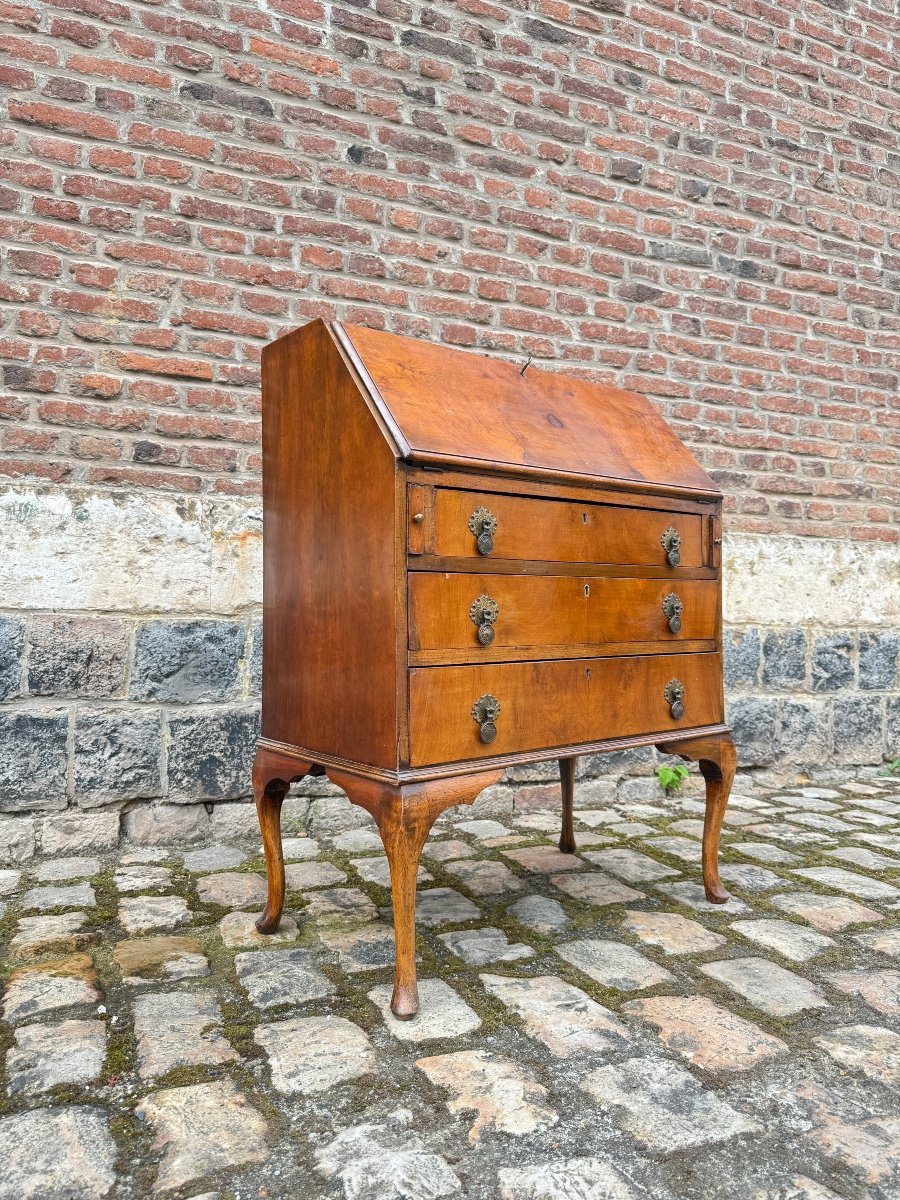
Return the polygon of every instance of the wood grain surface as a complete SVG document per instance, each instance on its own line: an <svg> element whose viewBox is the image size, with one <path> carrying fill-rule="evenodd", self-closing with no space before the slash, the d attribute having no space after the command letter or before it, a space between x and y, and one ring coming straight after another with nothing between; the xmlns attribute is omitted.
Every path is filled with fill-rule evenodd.
<svg viewBox="0 0 900 1200"><path fill-rule="evenodd" d="M472 661L495 661L498 654L507 651L521 658L556 657L543 651L549 647L567 646L574 652L584 646L604 643L657 642L664 653L680 642L715 639L718 610L718 583L713 580L667 580L631 578L528 576L410 572L409 579L409 647L411 651L472 651ZM471 603L484 594L496 602L500 611L492 626L495 639L488 645L478 644L477 626L470 617ZM671 633L662 601L672 593L683 601L680 633Z"/></svg>
<svg viewBox="0 0 900 1200"><path fill-rule="evenodd" d="M474 758L546 747L565 747L620 735L650 731L674 738L691 727L716 724L723 720L721 657L715 653L637 657L417 668L410 670L410 766ZM471 714L472 705L485 693L501 701L496 739L488 745L479 740L479 727ZM685 716L679 721L673 720L663 694L667 683L675 677L685 685Z"/></svg>
<svg viewBox="0 0 900 1200"><path fill-rule="evenodd" d="M675 572L680 568L670 568L660 538L670 526L681 536L681 567L697 567L704 564L701 516L693 514L673 514L669 511L582 503L436 488L434 512L434 553L441 556L468 557L483 561L468 523L473 513L481 506L491 511L497 523L491 560L512 559L657 566Z"/></svg>
<svg viewBox="0 0 900 1200"><path fill-rule="evenodd" d="M342 327L360 357L385 407L411 449L411 462L421 455L519 467L523 469L543 469L578 476L656 483L719 494L716 486L646 398L636 393L585 381L561 372L551 373L530 365L523 373L521 366L495 357L458 350L347 323Z"/></svg>

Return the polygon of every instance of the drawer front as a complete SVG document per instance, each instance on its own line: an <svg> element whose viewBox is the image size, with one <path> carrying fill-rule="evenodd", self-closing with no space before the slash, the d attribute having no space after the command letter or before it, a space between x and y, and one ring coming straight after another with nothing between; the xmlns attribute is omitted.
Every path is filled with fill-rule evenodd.
<svg viewBox="0 0 900 1200"><path fill-rule="evenodd" d="M710 653L685 655L555 660L542 662L414 668L409 673L410 766L414 767L566 746L649 733L668 735L680 730L723 722L721 655ZM683 716L673 716L666 689L673 679L682 685ZM491 697L499 702L499 711L492 719ZM481 700L482 707L473 718L473 707Z"/></svg>
<svg viewBox="0 0 900 1200"><path fill-rule="evenodd" d="M434 553L439 556L633 565L674 569L676 565L693 568L705 565L702 532L703 518L700 514L473 492L440 488L435 490L434 526ZM678 562L673 565L663 541L669 529L676 533Z"/></svg>
<svg viewBox="0 0 900 1200"><path fill-rule="evenodd" d="M411 572L409 576L409 648L411 652L445 652L450 657L466 651L468 661L490 662L495 656L521 648L523 657L557 657L552 653L539 654L543 647L591 655L589 647L603 644L658 643L661 651L683 642L715 639L717 627L719 582L714 579L660 579Z"/></svg>

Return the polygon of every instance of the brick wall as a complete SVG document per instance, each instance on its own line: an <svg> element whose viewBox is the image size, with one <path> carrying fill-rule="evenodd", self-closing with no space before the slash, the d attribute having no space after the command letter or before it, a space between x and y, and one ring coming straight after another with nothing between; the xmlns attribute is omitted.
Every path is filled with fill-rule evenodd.
<svg viewBox="0 0 900 1200"><path fill-rule="evenodd" d="M228 500L259 516L258 354L267 341L315 316L356 321L610 381L646 392L725 490L733 561L749 561L748 547L772 546L797 617L777 617L730 589L734 639L759 636L760 657L750 676L732 677L737 702L752 711L745 745L774 746L787 691L853 692L846 703L872 702L871 637L879 648L876 726L887 753L893 736L889 705L897 690L900 307L900 27L894 2L711 0L406 4L402 0L126 3L122 0L0 0L0 365L0 472L6 545L70 506L57 538L23 542L26 565L0 567L0 607L19 653L0 715L13 721L64 700L67 795L77 801L78 724L84 703L140 703L159 728L163 792L169 706L201 700L132 695L140 622L225 622L249 633L258 610L258 564L252 556L233 568L250 580L238 597L187 594L174 567L170 592L146 611L151 569L123 574L114 597L73 581L68 543L115 575L129 548L108 526L86 550L79 514L145 497L170 503L170 525L192 507ZM123 674L107 695L30 687L55 619L125 622ZM773 681L766 673L767 629L777 638L803 637L803 676ZM828 637L850 639L834 650L851 664L838 686L816 684L817 644ZM821 580L844 589L840 570L857 572L858 600L835 615ZM840 743L832 701L806 742ZM253 707L244 648L235 658L243 690L229 699ZM18 797L29 756L5 773ZM172 560L193 570L181 541Z"/></svg>
<svg viewBox="0 0 900 1200"><path fill-rule="evenodd" d="M258 360L263 343L313 316L336 316L487 351L537 359L647 392L728 490L733 527L898 541L897 398L900 367L900 24L893 0L763 3L758 0L572 3L320 3L315 0L130 4L117 0L0 4L6 118L0 133L3 394L0 468L7 476L194 492L255 493L258 487Z"/></svg>

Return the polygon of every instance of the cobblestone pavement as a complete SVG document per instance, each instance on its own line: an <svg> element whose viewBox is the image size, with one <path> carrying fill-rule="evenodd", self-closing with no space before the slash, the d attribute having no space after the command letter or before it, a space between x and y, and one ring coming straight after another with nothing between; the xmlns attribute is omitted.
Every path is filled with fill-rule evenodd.
<svg viewBox="0 0 900 1200"><path fill-rule="evenodd" d="M682 796L663 800L652 779L582 781L576 790L578 855L557 851L557 787L536 783L503 793L516 801L445 813L426 848L420 882L421 1015L403 1024L389 1014L392 948L385 858L366 814L341 832L287 830L288 912L278 937L262 939L252 927L265 890L258 839L247 818L229 841L192 848L124 845L118 852L61 854L0 871L2 964L0 1200L78 1200L97 1197L432 1199L447 1196L510 1200L707 1200L823 1200L900 1197L900 929L900 783L871 771L809 786L738 777L723 835L722 874L734 899L715 909L703 900L699 870L702 805L696 777Z"/></svg>

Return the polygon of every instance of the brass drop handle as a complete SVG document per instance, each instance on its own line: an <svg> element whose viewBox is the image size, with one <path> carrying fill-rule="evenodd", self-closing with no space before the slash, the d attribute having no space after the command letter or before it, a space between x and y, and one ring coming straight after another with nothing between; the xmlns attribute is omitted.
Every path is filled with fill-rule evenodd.
<svg viewBox="0 0 900 1200"><path fill-rule="evenodd" d="M669 706L672 719L679 720L684 716L685 710L684 700L685 690L683 683L677 679L673 679L666 685L664 697Z"/></svg>
<svg viewBox="0 0 900 1200"><path fill-rule="evenodd" d="M681 558L680 554L681 542L681 537L677 530L673 527L668 527L661 536L660 541L662 546L666 552L667 561L669 566L676 567L680 564Z"/></svg>
<svg viewBox="0 0 900 1200"><path fill-rule="evenodd" d="M492 743L495 739L497 734L496 721L500 711L500 701L489 694L484 694L474 704L470 713L479 726L479 736L481 741L486 744Z"/></svg>
<svg viewBox="0 0 900 1200"><path fill-rule="evenodd" d="M662 603L662 610L668 621L668 626L671 633L677 634L681 631L682 623L683 601L674 593L669 593L664 599Z"/></svg>
<svg viewBox="0 0 900 1200"><path fill-rule="evenodd" d="M481 506L473 512L468 521L468 528L475 535L477 548L479 553L486 556L493 552L493 538L498 525L497 518L485 507Z"/></svg>
<svg viewBox="0 0 900 1200"><path fill-rule="evenodd" d="M495 638L494 624L499 614L499 607L496 601L486 594L481 594L475 599L470 607L469 614L477 629L477 639L482 646L490 646Z"/></svg>

